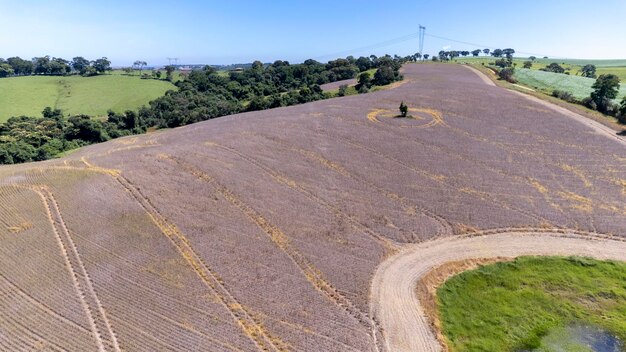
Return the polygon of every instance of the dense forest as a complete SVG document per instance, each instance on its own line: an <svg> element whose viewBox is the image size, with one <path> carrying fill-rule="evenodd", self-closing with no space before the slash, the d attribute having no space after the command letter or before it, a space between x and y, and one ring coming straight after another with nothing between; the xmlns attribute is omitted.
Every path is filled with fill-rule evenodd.
<svg viewBox="0 0 626 352"><path fill-rule="evenodd" d="M368 57L337 59L324 64L313 60L293 65L286 61L277 61L269 65L263 65L259 60L243 71L229 72L227 76L208 66L191 72L184 80L176 82L177 90L172 90L137 111L127 111L121 115L110 111L105 120L83 115L66 117L59 109L45 108L41 117L10 117L7 122L0 124L0 164L10 164L50 159L64 152L78 147L127 135L145 133L148 128L176 127L245 111L253 111L305 103L335 96L336 94L322 91L321 84L359 77L359 92L363 93L373 86L385 85L402 79L399 70L403 62L408 61L411 57L386 56L380 57L372 56ZM377 69L372 79L366 70Z"/></svg>

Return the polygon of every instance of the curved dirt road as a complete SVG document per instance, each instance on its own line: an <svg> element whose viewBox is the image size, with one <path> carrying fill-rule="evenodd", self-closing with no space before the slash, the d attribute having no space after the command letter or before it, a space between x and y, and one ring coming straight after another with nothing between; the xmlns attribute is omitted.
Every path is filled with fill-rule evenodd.
<svg viewBox="0 0 626 352"><path fill-rule="evenodd" d="M626 260L626 242L611 239L570 234L505 232L496 234L471 237L456 237L437 240L408 247L379 266L372 282L371 313L379 322L383 330L385 350L397 352L404 351L441 351L442 349L431 329L416 294L416 286L418 281L431 270L447 262L476 258L505 257L515 257L523 255L577 255L603 259Z"/></svg>
<svg viewBox="0 0 626 352"><path fill-rule="evenodd" d="M562 114L592 129L597 133L626 146L626 139L621 137L612 129L598 122L567 109L537 97L513 90L507 90L528 100L541 105L554 111ZM489 77L482 72L470 66L464 65L462 66L473 72L487 85L496 87L496 85ZM529 89L527 87L519 86L525 89Z"/></svg>

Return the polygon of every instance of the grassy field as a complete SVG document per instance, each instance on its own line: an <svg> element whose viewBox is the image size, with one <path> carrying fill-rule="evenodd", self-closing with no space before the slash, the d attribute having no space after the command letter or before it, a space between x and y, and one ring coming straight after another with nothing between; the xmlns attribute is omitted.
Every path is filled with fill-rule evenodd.
<svg viewBox="0 0 626 352"><path fill-rule="evenodd" d="M141 79L137 76L129 76L115 73L111 74L92 77L70 76L65 77L39 76L15 77L0 79L0 121L5 121L8 117L21 115L40 116L43 109L47 106L62 109L65 114L85 114L93 116L104 116L109 109L118 112L122 112L129 109L135 109L162 95L168 90L175 88L170 82L149 79L145 80Z"/></svg>
<svg viewBox="0 0 626 352"><path fill-rule="evenodd" d="M618 76L625 86L626 84L626 59L622 60L594 60L572 59L536 59L531 68L533 70L538 70L545 67L551 63L556 62L570 72L570 75L579 75L582 67L587 64L592 64L596 66L597 70L597 75L610 73ZM478 64L484 63L486 65L495 61L495 58L491 57L461 57L454 60L460 63L462 62ZM516 64L516 68L522 68L524 62L529 60L526 58L514 58L513 62Z"/></svg>
<svg viewBox="0 0 626 352"><path fill-rule="evenodd" d="M573 340L567 330L579 326L591 326L622 341L626 341L626 263L596 261L584 258L540 257L521 257L513 261L484 266L478 269L464 272L448 280L438 291L438 301L444 333L447 338L451 351L488 351L550 350L550 345L573 346L569 350L586 351Z"/></svg>
<svg viewBox="0 0 626 352"><path fill-rule="evenodd" d="M570 93L579 100L589 96L593 90L592 86L595 81L595 79L578 76L568 75L528 69L518 68L515 71L515 76L520 84L551 94L552 90L557 89L566 91ZM615 102L619 102L626 94L626 82L621 84L619 95Z"/></svg>

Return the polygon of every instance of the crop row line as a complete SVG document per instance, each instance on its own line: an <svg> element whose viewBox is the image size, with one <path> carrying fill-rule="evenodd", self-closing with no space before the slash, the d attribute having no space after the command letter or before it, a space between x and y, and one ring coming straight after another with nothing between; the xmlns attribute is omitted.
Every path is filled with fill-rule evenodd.
<svg viewBox="0 0 626 352"><path fill-rule="evenodd" d="M257 133L256 135L264 138L286 147L301 154L310 159L347 178L350 178L358 183L365 184L383 194L388 198L393 201L399 202L403 207L415 209L424 215L436 221L439 225L441 231L440 236L454 233L451 224L447 220L423 207L411 202L404 197L396 193L376 184L357 174L350 172L342 165L336 161L332 161L313 151L297 147L277 137Z"/></svg>
<svg viewBox="0 0 626 352"><path fill-rule="evenodd" d="M245 203L226 187L219 184L212 176L205 175L215 183L218 191L268 235L277 246L287 254L302 271L307 279L321 292L325 294L330 300L345 310L367 328L374 327L374 331L379 331L374 321L357 307L347 298L343 295L324 278L322 272L318 269L301 253L291 244L290 240L277 225L272 224L253 208ZM351 223L353 227L369 235L391 251L395 251L397 247L395 243L367 228L358 222L351 216L345 214L335 207L329 204L292 180L232 148L214 143L209 142L204 144L220 148L236 155L270 175L275 181L285 186L304 195L311 200L330 210L336 216L344 219ZM190 167L194 173L203 173L195 167Z"/></svg>
<svg viewBox="0 0 626 352"><path fill-rule="evenodd" d="M104 332L109 334L106 345L112 347L117 352L121 351L117 339L99 299L94 289L90 278L80 256L77 248L68 230L58 205L51 191L45 186L38 186L32 185L27 187L39 195L46 211L46 215L50 223L65 261L66 267L71 276L74 287L77 293L82 307L88 319L92 333L99 351L106 351L105 342L102 335Z"/></svg>
<svg viewBox="0 0 626 352"><path fill-rule="evenodd" d="M82 159L87 168L110 175L128 192L143 209L152 221L171 242L206 286L210 289L220 302L230 313L247 337L262 351L279 351L272 339L261 325L255 321L245 309L221 283L221 279L209 268L195 251L186 236L173 224L164 217L141 191L117 171L94 166L83 157Z"/></svg>

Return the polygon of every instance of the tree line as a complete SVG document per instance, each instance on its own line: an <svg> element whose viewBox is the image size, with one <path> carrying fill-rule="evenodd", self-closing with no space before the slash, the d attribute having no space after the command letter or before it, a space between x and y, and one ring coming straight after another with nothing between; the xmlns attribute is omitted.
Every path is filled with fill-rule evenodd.
<svg viewBox="0 0 626 352"><path fill-rule="evenodd" d="M17 56L6 59L0 58L0 78L15 76L42 75L59 76L74 74L79 74L85 76L93 76L111 70L111 62L105 57L94 60L88 60L81 56L74 57L71 61L61 58L47 56L39 57L35 57L30 60L23 59Z"/></svg>
<svg viewBox="0 0 626 352"><path fill-rule="evenodd" d="M209 66L193 71L182 80L175 83L177 90L172 90L136 111L127 111L121 114L109 111L105 120L84 115L64 116L62 111L48 107L43 110L41 117L18 116L9 118L7 122L0 124L0 164L9 164L50 159L65 151L127 135L145 133L148 128L176 127L235 113L293 105L333 97L335 93L323 92L319 85L331 82L354 78L361 72L360 81L366 88L360 89L364 93L369 86L387 84L403 78L399 72L401 65L410 58L385 55L381 57L372 56L368 57L338 59L323 63L310 59L299 65L279 60L267 66L257 60L248 68L241 71L233 71L225 76ZM377 72L365 82L363 72L375 68Z"/></svg>

